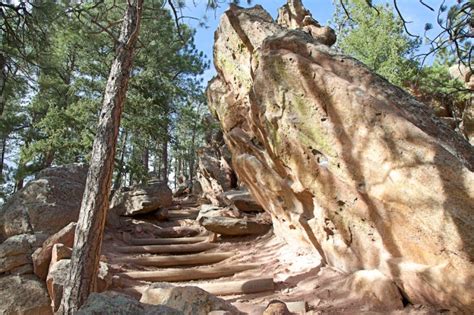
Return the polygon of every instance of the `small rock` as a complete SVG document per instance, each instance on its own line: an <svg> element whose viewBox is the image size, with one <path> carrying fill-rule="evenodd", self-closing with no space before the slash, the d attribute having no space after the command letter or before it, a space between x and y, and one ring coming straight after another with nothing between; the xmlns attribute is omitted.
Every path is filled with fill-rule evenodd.
<svg viewBox="0 0 474 315"><path fill-rule="evenodd" d="M272 300L268 305L262 315L291 315L290 310L289 312L288 308L284 302L277 300Z"/></svg>
<svg viewBox="0 0 474 315"><path fill-rule="evenodd" d="M213 295L197 287L187 286L175 286L165 283L155 283L145 290L139 302L156 305L162 305L176 309L183 312L184 314L205 315L212 311L227 311L231 314L239 314L238 310L228 302Z"/></svg>

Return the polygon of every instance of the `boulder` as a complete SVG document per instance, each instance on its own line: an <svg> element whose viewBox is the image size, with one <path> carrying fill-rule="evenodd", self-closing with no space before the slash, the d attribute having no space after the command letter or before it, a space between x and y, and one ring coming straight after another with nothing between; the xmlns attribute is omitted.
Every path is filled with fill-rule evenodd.
<svg viewBox="0 0 474 315"><path fill-rule="evenodd" d="M68 247L73 247L76 224L75 222L71 222L66 226L56 233L52 235L43 243L42 247L38 248L33 254L32 257L34 272L40 279L45 280L47 276L50 263L52 255L53 245L60 243Z"/></svg>
<svg viewBox="0 0 474 315"><path fill-rule="evenodd" d="M33 275L10 275L8 276L0 277L0 314L25 314L46 315L53 314L45 285L40 279Z"/></svg>
<svg viewBox="0 0 474 315"><path fill-rule="evenodd" d="M429 304L470 313L474 312L474 182L474 147L437 118L428 106L418 102L407 93L379 76L355 59L340 54L302 30L290 30L278 24L259 6L249 9L232 6L222 17L215 35L214 60L218 75L209 84L207 93L210 110L219 120L224 133L224 138L232 155L232 165L238 176L256 199L272 217L275 233L293 244L311 249L327 264L348 273L363 269L377 269L398 285L411 302Z"/></svg>
<svg viewBox="0 0 474 315"><path fill-rule="evenodd" d="M204 216L200 218L199 223L205 228L209 231L220 234L228 236L260 235L264 234L270 230L271 224L263 221L259 221L251 219L241 218L236 218L220 216Z"/></svg>
<svg viewBox="0 0 474 315"><path fill-rule="evenodd" d="M220 197L220 195L224 192L237 187L237 177L232 167L230 154L223 140L221 131L216 132L212 130L207 133L206 137L207 145L198 149L197 152L198 160L197 179L200 184L200 190L202 190L202 197L208 200L214 205L224 205ZM209 121L205 123L212 123Z"/></svg>
<svg viewBox="0 0 474 315"><path fill-rule="evenodd" d="M56 313L60 305L63 293L63 289L64 285L67 281L69 274L70 259L63 259L58 261L50 266L48 275L46 280L47 290L51 299L51 306ZM109 272L109 269L106 263L100 262L99 272L97 282L97 291L100 292L105 291L111 285L112 281L112 276Z"/></svg>
<svg viewBox="0 0 474 315"><path fill-rule="evenodd" d="M239 314L238 310L228 302L213 295L197 287L189 286L176 286L165 283L154 283L145 290L140 300L140 302L149 304L166 306L180 311L185 314L202 315L206 315L210 312L219 310L228 311L232 314Z"/></svg>
<svg viewBox="0 0 474 315"><path fill-rule="evenodd" d="M158 181L152 181L147 184L143 184L122 188L115 193L111 202L111 211L113 211L119 215L126 216L131 216L139 214L143 214L152 212L160 208L165 208L171 206L172 202L172 192L165 182Z"/></svg>
<svg viewBox="0 0 474 315"><path fill-rule="evenodd" d="M336 35L334 30L329 27L324 27L319 24L319 22L314 19L310 11L304 8L301 0L289 0L287 4L283 5L278 11L277 23L289 29L298 29L307 33L320 43L331 46L336 42Z"/></svg>
<svg viewBox="0 0 474 315"><path fill-rule="evenodd" d="M231 209L212 205L204 204L200 206L200 209L198 215L196 219L198 222L204 217L239 217L239 213L237 213Z"/></svg>
<svg viewBox="0 0 474 315"><path fill-rule="evenodd" d="M123 315L134 315L138 314L143 315L184 315L184 313L166 306L160 305L155 305L143 304L129 296L112 292L105 292L103 293L92 293L88 298L83 306L79 310L77 314L80 315L100 315L104 314Z"/></svg>
<svg viewBox="0 0 474 315"><path fill-rule="evenodd" d="M277 300L271 300L265 309L262 315L290 315L292 314L289 310L287 306L284 302Z"/></svg>
<svg viewBox="0 0 474 315"><path fill-rule="evenodd" d="M48 168L38 173L35 179L26 184L26 186L16 193L4 204L0 210L0 241L14 235L22 234L43 233L51 235L57 232L69 223L77 221L86 180L87 174L87 167L83 165L73 164L68 165Z"/></svg>
<svg viewBox="0 0 474 315"><path fill-rule="evenodd" d="M32 252L44 242L45 236L41 234L22 234L18 235L12 236L5 240L0 246L0 273L10 272L20 274L27 273L31 270L32 272L31 263L32 265L31 256Z"/></svg>
<svg viewBox="0 0 474 315"><path fill-rule="evenodd" d="M255 200L247 190L230 190L223 193L221 198L229 205L233 205L239 210L243 212L260 212L265 211Z"/></svg>

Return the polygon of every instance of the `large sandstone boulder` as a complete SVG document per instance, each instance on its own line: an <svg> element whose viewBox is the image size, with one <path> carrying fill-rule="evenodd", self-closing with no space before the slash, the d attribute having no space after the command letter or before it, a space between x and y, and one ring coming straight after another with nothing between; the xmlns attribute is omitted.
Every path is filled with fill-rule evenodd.
<svg viewBox="0 0 474 315"><path fill-rule="evenodd" d="M0 241L14 235L23 234L41 233L54 234L69 223L77 220L79 212L87 174L87 167L83 165L72 164L68 165L48 168L38 173L35 180L30 181L25 187L11 197L9 201L0 209Z"/></svg>
<svg viewBox="0 0 474 315"><path fill-rule="evenodd" d="M80 315L101 315L105 314L116 315L134 315L138 314L143 315L184 315L184 313L166 306L160 305L153 305L141 303L138 301L126 295L110 292L106 292L102 293L92 293L88 298L83 306L79 310L77 314Z"/></svg>
<svg viewBox="0 0 474 315"><path fill-rule="evenodd" d="M52 256L52 252L54 244L62 244L68 247L73 247L76 224L75 222L72 222L66 226L58 232L52 235L45 241L41 247L34 251L34 252L31 256L33 262L34 272L40 279L45 280L47 276L50 263Z"/></svg>
<svg viewBox="0 0 474 315"><path fill-rule="evenodd" d="M19 273L31 273L33 272L31 256L34 250L40 246L45 241L45 236L41 234L22 234L18 235L12 236L0 244L0 273L13 272L19 268L23 267Z"/></svg>
<svg viewBox="0 0 474 315"><path fill-rule="evenodd" d="M222 205L223 203L220 197L222 193L236 187L237 185L237 180L234 172L230 164L230 160L226 158L228 152L226 147L223 145L219 147L213 147L209 146L197 149L198 163L198 167L197 178L201 187L203 197L209 200L214 205Z"/></svg>
<svg viewBox="0 0 474 315"><path fill-rule="evenodd" d="M146 289L141 297L140 302L149 304L166 306L183 312L184 314L203 315L207 315L209 312L221 310L230 312L230 314L239 314L238 310L228 302L211 294L200 288L191 286L186 286L180 287L165 283L155 283Z"/></svg>
<svg viewBox="0 0 474 315"><path fill-rule="evenodd" d="M112 211L119 215L128 216L147 213L155 211L161 208L169 207L172 203L172 192L165 182L157 181L151 181L151 182L130 187L124 187L115 193L111 202L111 211Z"/></svg>
<svg viewBox="0 0 474 315"><path fill-rule="evenodd" d="M50 306L50 302L44 282L40 281L35 275L25 275L21 276L13 275L0 277L0 314L48 315L53 313Z"/></svg>
<svg viewBox="0 0 474 315"><path fill-rule="evenodd" d="M246 212L259 212L264 211L263 209L256 201L251 195L248 190L244 189L239 190L230 190L222 194L222 197L225 203L230 206L231 205L235 206L239 211Z"/></svg>
<svg viewBox="0 0 474 315"><path fill-rule="evenodd" d="M246 10L233 6L223 16L215 35L214 60L218 76L210 82L207 93L211 110L220 121L228 147L232 154L232 164L239 178L272 216L275 233L292 243L309 247L321 255L324 262L346 272L376 269L395 282L413 303L425 303L474 312L474 169L474 150L471 145L438 119L427 106L416 101L408 94L372 72L360 62L337 53L309 34L300 30L289 30L279 25L259 6Z"/></svg>

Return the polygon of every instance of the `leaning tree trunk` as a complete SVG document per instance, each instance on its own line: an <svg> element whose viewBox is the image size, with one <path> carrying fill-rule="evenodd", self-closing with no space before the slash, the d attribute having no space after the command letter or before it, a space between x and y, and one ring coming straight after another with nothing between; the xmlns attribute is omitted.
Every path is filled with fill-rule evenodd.
<svg viewBox="0 0 474 315"><path fill-rule="evenodd" d="M99 120L98 128L92 151L92 155L76 231L69 278L65 286L61 307L59 312L63 314L75 314L79 308L85 301L91 292L95 291L103 233L109 202L108 196L110 190L113 171L115 150L122 110L128 86L129 77L132 65L134 49L138 36L141 18L143 0L129 0L122 24L116 56L111 68L105 91L102 109Z"/></svg>

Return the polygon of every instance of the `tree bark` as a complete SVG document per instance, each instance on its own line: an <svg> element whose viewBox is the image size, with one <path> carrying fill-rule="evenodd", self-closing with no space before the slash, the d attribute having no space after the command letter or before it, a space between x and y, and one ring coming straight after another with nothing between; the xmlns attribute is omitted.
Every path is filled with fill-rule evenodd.
<svg viewBox="0 0 474 315"><path fill-rule="evenodd" d="M104 98L97 131L92 151L91 161L75 234L75 238L69 277L65 285L62 303L58 313L65 314L74 314L86 300L91 292L96 291L96 277L98 270L101 246L107 211L109 206L109 196L113 171L115 151L121 116L128 86L128 82L132 65L135 47L138 37L141 19L143 0L129 0L122 24L115 60L112 65L104 94Z"/></svg>
<svg viewBox="0 0 474 315"><path fill-rule="evenodd" d="M162 161L161 176L161 180L163 180L167 185L168 181L168 135L166 135L162 146Z"/></svg>
<svg viewBox="0 0 474 315"><path fill-rule="evenodd" d="M6 65L7 67L6 57L0 53L0 118L2 118L6 103L6 91L5 91L7 76L7 72ZM0 168L0 183L3 182L3 174L5 154L7 139L8 136L3 129L0 135L1 148L0 146L1 153Z"/></svg>
<svg viewBox="0 0 474 315"><path fill-rule="evenodd" d="M114 191L120 188L122 184L122 180L124 168L124 164L126 148L127 141L128 135L128 130L124 130L122 134L122 142L120 155L120 159L118 162L118 168L113 186L112 185L112 190Z"/></svg>
<svg viewBox="0 0 474 315"><path fill-rule="evenodd" d="M145 171L145 178L148 179L149 171L149 153L148 144L145 144L145 147L143 148L142 155L142 161L143 167Z"/></svg>

